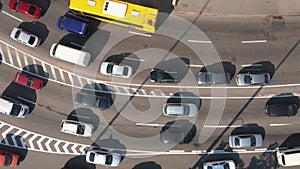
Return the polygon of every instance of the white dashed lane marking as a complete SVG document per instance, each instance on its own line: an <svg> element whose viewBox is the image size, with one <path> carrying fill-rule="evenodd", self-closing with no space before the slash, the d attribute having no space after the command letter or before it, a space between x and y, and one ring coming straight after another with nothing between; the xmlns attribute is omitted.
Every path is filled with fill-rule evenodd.
<svg viewBox="0 0 300 169"><path fill-rule="evenodd" d="M243 43L245 44L250 43L265 43L268 41L266 40L245 40L240 43Z"/></svg>
<svg viewBox="0 0 300 169"><path fill-rule="evenodd" d="M23 20L16 17L4 11L1 12L12 18L20 22L23 22Z"/></svg>

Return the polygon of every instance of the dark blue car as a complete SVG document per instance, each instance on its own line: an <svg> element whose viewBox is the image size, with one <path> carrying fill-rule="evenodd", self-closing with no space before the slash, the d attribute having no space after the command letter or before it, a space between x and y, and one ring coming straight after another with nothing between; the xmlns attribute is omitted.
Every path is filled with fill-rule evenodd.
<svg viewBox="0 0 300 169"><path fill-rule="evenodd" d="M86 36L87 32L87 29L88 25L86 23L70 18L66 16L60 16L58 19L56 24L57 28L61 30L65 30L71 33L78 34L84 36Z"/></svg>

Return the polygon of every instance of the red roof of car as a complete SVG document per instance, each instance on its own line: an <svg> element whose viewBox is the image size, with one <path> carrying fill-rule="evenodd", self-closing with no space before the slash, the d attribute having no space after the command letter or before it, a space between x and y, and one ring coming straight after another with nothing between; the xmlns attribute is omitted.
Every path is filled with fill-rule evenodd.
<svg viewBox="0 0 300 169"><path fill-rule="evenodd" d="M0 150L0 166L5 166L16 167L18 165L19 161L19 155L18 155L14 153L3 150ZM10 164L5 164L6 160L6 156L8 155L11 155L12 156L12 160Z"/></svg>
<svg viewBox="0 0 300 169"><path fill-rule="evenodd" d="M20 0L10 0L9 5L9 9L15 12L19 12L25 14L30 17L36 19L38 19L40 17L41 11L42 9L39 7L33 4L28 3Z"/></svg>
<svg viewBox="0 0 300 169"><path fill-rule="evenodd" d="M17 72L15 76L14 81L16 83L30 88L36 90L40 90L43 86L43 80L40 79L35 77L30 76L26 74L23 74L19 72Z"/></svg>

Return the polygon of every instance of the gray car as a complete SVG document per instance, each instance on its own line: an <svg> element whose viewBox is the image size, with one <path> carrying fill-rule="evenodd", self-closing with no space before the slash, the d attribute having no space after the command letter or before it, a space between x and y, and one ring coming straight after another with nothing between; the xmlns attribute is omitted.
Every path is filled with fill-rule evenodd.
<svg viewBox="0 0 300 169"><path fill-rule="evenodd" d="M249 73L242 73L237 75L236 82L238 86L242 86L257 85L265 85L270 83L270 74L268 73L253 74Z"/></svg>
<svg viewBox="0 0 300 169"><path fill-rule="evenodd" d="M178 116L189 117L193 117L197 115L198 111L197 105L193 103L168 103L163 105L163 111L164 115L169 116Z"/></svg>
<svg viewBox="0 0 300 169"><path fill-rule="evenodd" d="M231 78L229 73L217 73L203 72L199 72L197 78L198 85L199 84L229 84L230 82L230 78Z"/></svg>
<svg viewBox="0 0 300 169"><path fill-rule="evenodd" d="M111 105L110 99L106 97L93 95L85 93L77 93L74 100L76 104L84 105L85 106L99 108L100 110L104 110L110 107Z"/></svg>

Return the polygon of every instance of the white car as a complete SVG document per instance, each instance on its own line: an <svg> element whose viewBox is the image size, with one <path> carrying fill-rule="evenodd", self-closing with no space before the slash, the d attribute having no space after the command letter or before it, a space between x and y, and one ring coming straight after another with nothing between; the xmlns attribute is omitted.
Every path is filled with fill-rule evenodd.
<svg viewBox="0 0 300 169"><path fill-rule="evenodd" d="M203 164L203 169L236 169L236 165L234 161L232 160L224 160L222 161L217 161L207 162Z"/></svg>
<svg viewBox="0 0 300 169"><path fill-rule="evenodd" d="M198 111L198 109L196 105L192 103L168 103L163 105L163 111L164 115L169 116L178 116L189 117L193 117L197 115Z"/></svg>
<svg viewBox="0 0 300 169"><path fill-rule="evenodd" d="M17 28L15 26L11 32L10 37L15 40L24 44L31 47L35 47L39 46L40 42L40 38L37 36L25 31L20 28Z"/></svg>
<svg viewBox="0 0 300 169"><path fill-rule="evenodd" d="M263 138L261 134L248 134L244 135L237 135L229 136L229 146L233 148L250 147L257 147L262 146Z"/></svg>
<svg viewBox="0 0 300 169"><path fill-rule="evenodd" d="M100 73L106 75L120 77L124 78L128 78L132 75L133 71L132 67L131 67L127 65L120 65L109 62L102 62L100 70Z"/></svg>
<svg viewBox="0 0 300 169"><path fill-rule="evenodd" d="M121 160L121 155L116 153L111 152L110 150L100 149L91 149L86 152L86 161L87 163L98 164L107 166L116 167L120 164Z"/></svg>
<svg viewBox="0 0 300 169"><path fill-rule="evenodd" d="M71 120L63 120L61 124L61 132L62 132L79 136L88 137L90 137L92 134L94 128L92 124L87 124L82 122Z"/></svg>

